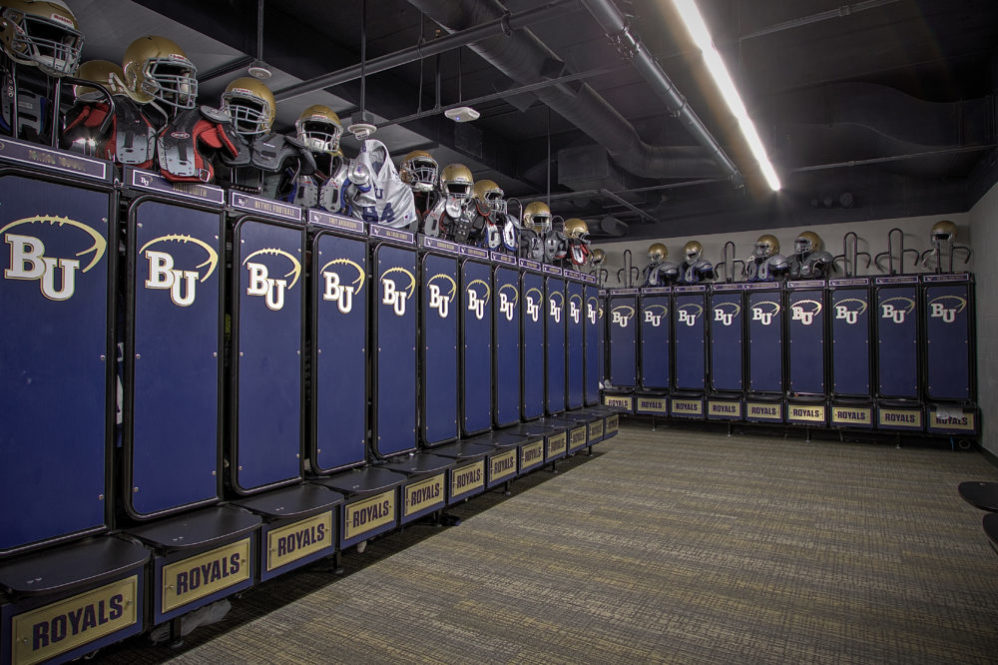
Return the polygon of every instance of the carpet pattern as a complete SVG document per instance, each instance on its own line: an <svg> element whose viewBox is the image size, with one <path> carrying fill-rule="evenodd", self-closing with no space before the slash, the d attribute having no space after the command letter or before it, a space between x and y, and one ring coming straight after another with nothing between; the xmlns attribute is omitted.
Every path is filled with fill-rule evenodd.
<svg viewBox="0 0 998 665"><path fill-rule="evenodd" d="M516 482L512 498L495 491L451 510L465 521L455 528L417 525L370 543L365 553L345 552L345 577L335 577L321 562L246 591L223 622L194 631L180 650L150 646L146 638L136 638L103 652L98 659L110 663L683 663L991 663L998 661L998 558L981 530L982 513L960 500L955 487L962 480L998 480L998 471L979 454L945 450L703 433L688 429L657 429L643 422L622 425L620 436L597 446L594 457L577 456L561 464L558 475L542 470Z"/></svg>

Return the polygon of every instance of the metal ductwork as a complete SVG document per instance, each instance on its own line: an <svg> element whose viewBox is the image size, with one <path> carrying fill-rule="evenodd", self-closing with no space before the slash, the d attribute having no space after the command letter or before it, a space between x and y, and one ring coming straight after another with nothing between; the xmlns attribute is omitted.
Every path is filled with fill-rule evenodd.
<svg viewBox="0 0 998 665"><path fill-rule="evenodd" d="M738 170L688 106L685 101L641 44L627 33L631 43L635 45L635 64L642 73L657 71L652 86L661 97L677 100L678 115L704 148L661 146L651 145L642 140L633 126L587 83L570 83L547 87L534 93L542 102L581 130L606 149L616 164L629 173L646 178L730 177L740 182ZM468 47L516 83L524 84L561 75L565 69L565 63L529 30L525 29L480 41ZM450 33L495 20L508 12L497 0L472 0L457 2L450 0L408 0L411 4ZM587 2L586 6L599 18L607 12L597 15L591 4L598 6L604 4ZM611 2L608 8L620 15Z"/></svg>

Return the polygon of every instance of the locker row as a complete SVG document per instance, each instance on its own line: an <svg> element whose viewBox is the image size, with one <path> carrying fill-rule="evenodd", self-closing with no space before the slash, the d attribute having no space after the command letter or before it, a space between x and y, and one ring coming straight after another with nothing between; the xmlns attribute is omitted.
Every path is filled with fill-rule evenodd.
<svg viewBox="0 0 998 665"><path fill-rule="evenodd" d="M10 413L1 440L0 491L7 509L0 518L0 663L62 662L165 622L178 631L182 615L252 585L345 549L577 453L616 433L617 412L599 405L603 333L596 280L571 271L207 185L174 186L157 174L129 168L116 175L105 162L0 138L0 234L5 252L0 304L11 316L1 354L3 398Z"/></svg>
<svg viewBox="0 0 998 665"><path fill-rule="evenodd" d="M610 290L607 296L608 325L606 403L637 412L691 418L910 431L974 436L979 426L976 406L974 286L970 273L855 278Z"/></svg>

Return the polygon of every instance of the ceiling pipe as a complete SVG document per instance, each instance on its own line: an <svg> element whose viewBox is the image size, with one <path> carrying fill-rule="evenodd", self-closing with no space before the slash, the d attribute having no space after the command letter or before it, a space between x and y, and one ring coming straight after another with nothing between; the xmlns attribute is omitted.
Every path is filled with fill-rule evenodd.
<svg viewBox="0 0 998 665"><path fill-rule="evenodd" d="M579 8L576 0L553 0L541 6L514 14L507 12L496 18L433 40L367 61L364 70L366 76L407 64L420 59L473 44L484 39L498 35L510 36L514 31L535 23L555 18L563 18L566 12ZM282 101L361 78L361 68L359 64L304 81L275 91L275 99Z"/></svg>
<svg viewBox="0 0 998 665"><path fill-rule="evenodd" d="M727 176L739 187L742 183L742 177L737 167L690 106L684 97L636 35L631 32L624 17L611 0L580 0L625 59L629 60L653 90L666 104L669 109L686 128L698 143L705 148Z"/></svg>
<svg viewBox="0 0 998 665"><path fill-rule="evenodd" d="M542 102L602 146L623 170L643 178L664 179L729 177L738 170L723 169L710 153L697 146L670 146L652 145L643 141L631 123L627 120L587 83L569 84L565 83L547 87L533 92ZM561 59L529 30L520 30L508 36L489 38L468 47L513 81L522 85L559 77L567 73ZM449 32L456 34L466 28L504 15L506 8L496 0L408 0L411 4Z"/></svg>

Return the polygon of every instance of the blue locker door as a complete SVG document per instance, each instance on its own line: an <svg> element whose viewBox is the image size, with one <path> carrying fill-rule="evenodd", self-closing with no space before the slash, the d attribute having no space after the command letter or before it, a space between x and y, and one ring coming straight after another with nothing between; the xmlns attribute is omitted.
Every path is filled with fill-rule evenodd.
<svg viewBox="0 0 998 665"><path fill-rule="evenodd" d="M779 393L783 391L783 315L780 291L753 291L748 294L748 387L750 391Z"/></svg>
<svg viewBox="0 0 998 665"><path fill-rule="evenodd" d="M492 308L491 265L477 261L465 260L461 268L462 302L462 344L462 431L466 436L490 430L492 424Z"/></svg>
<svg viewBox="0 0 998 665"><path fill-rule="evenodd" d="M610 385L615 389L631 389L637 386L637 359L636 355L637 341L637 297L632 295L608 297L609 323L608 339L609 347L609 360L608 377Z"/></svg>
<svg viewBox="0 0 998 665"><path fill-rule="evenodd" d="M380 244L374 248L374 265L377 284L374 307L375 345L373 349L375 368L374 410L375 416L375 446L381 456L390 456L414 449L417 445L416 418L417 353L416 349L417 319L415 289L416 252L412 249Z"/></svg>
<svg viewBox="0 0 998 665"><path fill-rule="evenodd" d="M670 308L670 298L668 294L644 295L640 298L640 331L641 387L649 390L668 390L670 385L670 349L671 343Z"/></svg>
<svg viewBox="0 0 998 665"><path fill-rule="evenodd" d="M131 293L130 338L126 344L129 396L124 440L130 462L124 497L129 514L146 517L216 499L218 495L220 381L221 275L222 270L220 214L157 201L144 201L135 208L129 239Z"/></svg>
<svg viewBox="0 0 998 665"><path fill-rule="evenodd" d="M790 318L788 323L789 363L788 371L790 392L802 394L821 394L825 392L825 316L823 300L824 290L801 290L788 292L788 307Z"/></svg>
<svg viewBox="0 0 998 665"><path fill-rule="evenodd" d="M917 286L882 286L877 289L876 309L878 393L879 397L917 399L919 394L918 365L918 301ZM916 283L918 278L912 278Z"/></svg>
<svg viewBox="0 0 998 665"><path fill-rule="evenodd" d="M673 308L673 316L675 364L675 389L701 391L705 386L705 341L706 327L704 322L705 308L705 294L701 293L680 294L674 295Z"/></svg>
<svg viewBox="0 0 998 665"><path fill-rule="evenodd" d="M594 286L586 285L584 293L586 303L585 314L584 338L585 354L585 374L584 401L587 406L598 404L600 400L600 384L603 378L601 373L602 365L601 359L603 352L601 328L602 318L600 314L602 308L598 294L598 289Z"/></svg>
<svg viewBox="0 0 998 665"><path fill-rule="evenodd" d="M114 358L108 356L108 294L115 240L109 220L110 194L10 175L0 176L0 239L4 244L0 307L5 314L4 342L0 348L0 395L5 419L0 434L0 552L70 534L104 528L106 504L105 464L107 460L108 370Z"/></svg>
<svg viewBox="0 0 998 665"><path fill-rule="evenodd" d="M830 294L832 318L831 332L832 336L832 362L833 392L837 395L843 396L866 397L870 395L870 354L869 350L870 312L868 287L855 289L833 289Z"/></svg>
<svg viewBox="0 0 998 665"><path fill-rule="evenodd" d="M494 344L494 367L495 385L494 398L495 422L498 427L507 426L517 423L520 419L520 334L521 300L519 288L519 272L511 268L497 267L494 273L494 286L497 302L493 310L495 339Z"/></svg>
<svg viewBox="0 0 998 665"><path fill-rule="evenodd" d="M422 370L422 415L421 424L424 442L429 446L456 439L459 434L458 420L459 386L458 355L458 261L455 257L427 254L422 258L422 307L421 311L423 359Z"/></svg>
<svg viewBox="0 0 998 665"><path fill-rule="evenodd" d="M926 345L926 386L929 399L958 400L972 400L971 363L973 359L969 334L972 303L968 284L927 284L924 288L925 304L923 314L925 321Z"/></svg>
<svg viewBox="0 0 998 665"><path fill-rule="evenodd" d="M367 358L370 284L367 274L367 240L320 233L315 238L313 245L313 305L312 309L314 342L313 401L312 405L315 439L312 457L315 470L320 472L359 464L365 460L367 439Z"/></svg>
<svg viewBox="0 0 998 665"><path fill-rule="evenodd" d="M566 284L564 279L549 276L545 278L547 299L547 314L545 340L546 363L547 371L545 411L551 415L565 411L566 349L566 322L568 306L566 296Z"/></svg>
<svg viewBox="0 0 998 665"><path fill-rule="evenodd" d="M521 291L523 296L521 357L522 367L522 417L527 420L538 418L544 415L545 387L545 306L544 283L542 275L532 272L524 272L522 276Z"/></svg>
<svg viewBox="0 0 998 665"><path fill-rule="evenodd" d="M234 261L234 285L238 308L233 326L233 349L237 371L235 400L236 420L233 483L238 492L251 492L295 480L301 476L302 364L302 335L305 287L301 278L304 229L245 218L236 224L234 242L238 254Z"/></svg>
<svg viewBox="0 0 998 665"><path fill-rule="evenodd" d="M710 343L711 375L712 389L716 391L741 391L743 387L742 355L743 347L743 319L742 292L716 292L711 294L710 332L711 336Z"/></svg>
<svg viewBox="0 0 998 665"><path fill-rule="evenodd" d="M585 317L584 288L582 282L568 281L566 291L568 304L566 362L566 405L568 409L577 409L583 407L584 377L584 327Z"/></svg>

